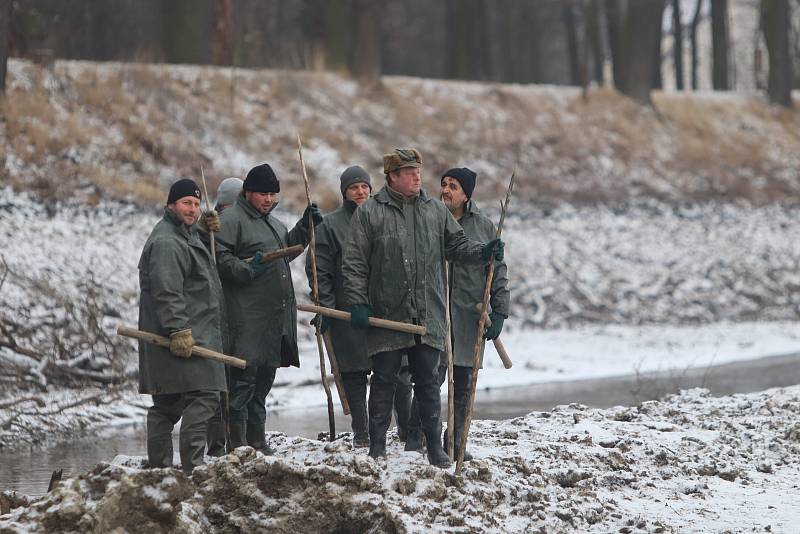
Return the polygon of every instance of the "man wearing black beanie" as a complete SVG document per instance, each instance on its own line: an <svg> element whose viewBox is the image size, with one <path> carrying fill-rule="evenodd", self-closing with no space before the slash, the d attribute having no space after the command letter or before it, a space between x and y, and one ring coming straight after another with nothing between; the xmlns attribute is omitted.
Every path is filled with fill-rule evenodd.
<svg viewBox="0 0 800 534"><path fill-rule="evenodd" d="M265 453L272 453L265 439L265 400L273 384L278 367L299 366L299 354L297 344L295 296L289 263L297 256L288 257L264 263L261 257L268 252L296 245L306 246L309 239L308 227L313 217L315 227L323 221L316 204L309 206L291 231L271 213L279 201L280 183L271 166L265 163L251 169L244 180L243 189L233 205L220 215L221 229L217 237L217 261L226 300L232 353L247 360L246 370L230 369L230 406L231 447L249 445Z"/></svg>
<svg viewBox="0 0 800 534"><path fill-rule="evenodd" d="M475 333L480 314L475 306L481 302L487 273L485 266L454 262L449 264L450 304L452 332L452 345L454 361L454 442L457 450L462 437L469 397ZM496 231L493 222L482 214L472 199L477 177L476 173L465 167L446 170L441 179L441 198L470 239L485 241L495 237ZM487 328L484 335L485 339L494 339L499 336L509 312L510 295L507 286L507 268L504 261L496 261L494 277L490 297L491 311L489 315L492 326ZM417 435L420 423L416 402L413 402L409 426L409 436ZM439 368L439 385L443 384L446 377L446 361ZM465 450L465 460L471 460L471 454ZM442 446L447 449L447 431ZM409 438L407 450L411 442Z"/></svg>
<svg viewBox="0 0 800 534"><path fill-rule="evenodd" d="M182 468L187 474L203 462L206 428L219 402L220 392L226 389L224 366L218 362L191 356L194 344L221 352L222 290L218 275L209 252L197 235L195 224L200 213L200 190L192 180L184 179L174 183L169 192L163 218L156 224L143 249L139 263L140 291L139 326L142 330L169 337L169 349L143 342L139 343L139 392L152 395L153 405L147 413L147 446L148 462L151 467L168 467L172 465L173 451L171 433L176 422L180 419L180 453Z"/></svg>

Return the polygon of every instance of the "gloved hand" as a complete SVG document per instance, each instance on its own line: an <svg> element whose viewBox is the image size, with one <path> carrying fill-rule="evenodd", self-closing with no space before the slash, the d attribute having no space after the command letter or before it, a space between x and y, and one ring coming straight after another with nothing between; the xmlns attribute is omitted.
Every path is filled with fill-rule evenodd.
<svg viewBox="0 0 800 534"><path fill-rule="evenodd" d="M169 348L171 353L176 356L183 358L190 358L192 351L192 347L194 346L195 342L193 338L191 328L177 331L170 334L170 344Z"/></svg>
<svg viewBox="0 0 800 534"><path fill-rule="evenodd" d="M502 330L505 316L497 312L492 312L489 314L489 318L492 324L491 326L486 328L484 335L484 338L488 340L493 340L497 338L500 334Z"/></svg>
<svg viewBox="0 0 800 534"><path fill-rule="evenodd" d="M301 221L301 225L307 230L309 227L309 219L313 217L313 221L315 228L319 226L320 223L322 223L323 219L321 212L315 203L311 203L305 210L302 217Z"/></svg>
<svg viewBox="0 0 800 534"><path fill-rule="evenodd" d="M369 324L368 320L371 315L371 311L369 305L356 305L351 308L351 328L358 330L365 330L369 328Z"/></svg>
<svg viewBox="0 0 800 534"><path fill-rule="evenodd" d="M325 316L315 315L310 321L309 325L316 326L321 320L320 329L320 333L324 334L330 329L331 319Z"/></svg>
<svg viewBox="0 0 800 534"><path fill-rule="evenodd" d="M481 257L484 262L488 262L493 255L496 261L503 261L504 255L504 243L501 239L497 238L490 241L484 245L481 251Z"/></svg>
<svg viewBox="0 0 800 534"><path fill-rule="evenodd" d="M262 251L257 251L250 262L250 266L256 276L262 274L266 271L268 267L268 263L264 262L262 264L262 259L263 255Z"/></svg>
<svg viewBox="0 0 800 534"><path fill-rule="evenodd" d="M220 219L218 213L214 210L202 212L198 222L198 226L206 232L212 232L216 233L220 231L221 227Z"/></svg>

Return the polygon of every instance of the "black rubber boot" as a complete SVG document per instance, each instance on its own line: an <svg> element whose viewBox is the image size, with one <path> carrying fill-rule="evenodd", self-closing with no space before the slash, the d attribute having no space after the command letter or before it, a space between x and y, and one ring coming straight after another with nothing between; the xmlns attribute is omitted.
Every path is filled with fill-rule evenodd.
<svg viewBox="0 0 800 534"><path fill-rule="evenodd" d="M272 455L276 452L267 443L265 435L265 422L257 420L255 421L250 421L249 418L246 427L246 434L247 444L256 450L261 452L266 455Z"/></svg>
<svg viewBox="0 0 800 534"><path fill-rule="evenodd" d="M417 399L415 396L412 401L408 421L408 431L406 440L404 450L409 452L414 451L419 451L424 452L425 444L422 430L420 424L420 419Z"/></svg>
<svg viewBox="0 0 800 534"><path fill-rule="evenodd" d="M384 379L378 372L373 372L368 404L369 412L369 438L370 442L369 457L378 458L386 456L386 433L391 421L391 415L394 396L395 384L394 379Z"/></svg>
<svg viewBox="0 0 800 534"><path fill-rule="evenodd" d="M350 409L351 415L351 426L353 433L353 447L368 447L370 443L368 427L368 420L366 400L366 372L349 372L347 373L342 373L342 382Z"/></svg>
<svg viewBox="0 0 800 534"><path fill-rule="evenodd" d="M441 468L446 468L451 465L451 461L439 442L438 432L437 432L430 435L426 434L428 444L427 449L427 456L430 464Z"/></svg>
<svg viewBox="0 0 800 534"><path fill-rule="evenodd" d="M393 411L397 428L397 433L398 439L402 442L406 442L409 428L409 419L411 414L412 394L412 388L410 372L407 367L403 367L400 372L395 391Z"/></svg>
<svg viewBox="0 0 800 534"><path fill-rule="evenodd" d="M463 434L468 404L469 391L471 375L471 368L463 366L454 366L454 446L455 456L457 456ZM470 461L474 457L465 449L464 461Z"/></svg>
<svg viewBox="0 0 800 534"><path fill-rule="evenodd" d="M246 420L230 420L230 427L231 449L247 445L246 434Z"/></svg>

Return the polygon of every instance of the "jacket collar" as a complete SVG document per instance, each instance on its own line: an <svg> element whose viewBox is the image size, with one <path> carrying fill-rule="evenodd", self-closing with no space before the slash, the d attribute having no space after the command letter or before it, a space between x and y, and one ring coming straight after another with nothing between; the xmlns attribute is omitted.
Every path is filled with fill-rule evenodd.
<svg viewBox="0 0 800 534"><path fill-rule="evenodd" d="M373 198L378 202L385 204L391 204L402 210L403 206L403 203L399 194L389 188L388 184L383 186ZM424 189L421 189L418 197L419 201L426 203L430 201L430 199L427 195Z"/></svg>
<svg viewBox="0 0 800 534"><path fill-rule="evenodd" d="M165 206L164 211L163 219L168 222L175 226L176 230L181 234L188 238L191 234L191 232L194 227L194 224L191 228L187 228L173 211L166 207Z"/></svg>
<svg viewBox="0 0 800 534"><path fill-rule="evenodd" d="M358 204L354 201L346 198L343 200L342 207L345 209L352 215L357 207L358 207Z"/></svg>

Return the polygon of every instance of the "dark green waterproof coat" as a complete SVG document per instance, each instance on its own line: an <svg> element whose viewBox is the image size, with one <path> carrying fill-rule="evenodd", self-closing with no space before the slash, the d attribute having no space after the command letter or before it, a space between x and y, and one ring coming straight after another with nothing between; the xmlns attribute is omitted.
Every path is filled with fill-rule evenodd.
<svg viewBox="0 0 800 534"><path fill-rule="evenodd" d="M358 204L346 198L343 205L336 211L326 216L319 227L315 229L316 259L319 299L320 306L349 311L344 294L343 278L342 274L343 248L350 230L350 220ZM353 330L348 322L332 319L330 330L332 342L340 372L370 371L371 367L364 333ZM312 281L311 256L307 253L306 262L306 272L313 292Z"/></svg>
<svg viewBox="0 0 800 534"><path fill-rule="evenodd" d="M243 193L238 196L236 203L221 213L221 231L216 234L216 250L218 267L224 290L232 353L247 360L248 365L266 365L276 367L299 366L299 356L297 343L296 304L289 263L294 257L283 258L269 262L266 271L257 275L244 259L254 256L257 251L265 252L300 244L306 246L309 234L299 223L291 230L270 214L262 215L247 201Z"/></svg>
<svg viewBox="0 0 800 534"><path fill-rule="evenodd" d="M480 314L475 305L482 303L483 293L489 266L457 263L451 263L450 285L451 289L451 317L452 323L454 364L460 366L473 367L472 357L477 334L477 326ZM492 221L482 214L473 201L468 201L462 218L458 221L468 238L483 242L487 242L496 237L496 228ZM508 289L507 268L505 262L496 262L492 287L490 293L490 311L496 312L508 317L509 311L510 294Z"/></svg>
<svg viewBox="0 0 800 534"><path fill-rule="evenodd" d="M453 261L482 264L481 251L483 243L470 240L441 201L428 197L424 191L412 199L405 199L385 185L376 195L357 208L351 220L351 227L344 253L343 271L345 296L348 306L369 304L373 316L396 321L421 324L427 332L420 342L444 351L446 335L444 276L445 257ZM403 349L415 345L414 335L380 328L370 328L367 332L367 346L369 356L382 352Z"/></svg>
<svg viewBox="0 0 800 534"><path fill-rule="evenodd" d="M199 238L194 227L186 228L172 211L166 210L162 220L157 223L146 242L138 265L140 286L139 329L167 337L174 332L190 328L196 345L216 351L222 351L221 331L223 298L220 282L209 252ZM172 394L200 390L222 391L226 389L224 364L195 356L185 359L172 355L169 350L149 343L139 342L139 392L149 394Z"/></svg>

